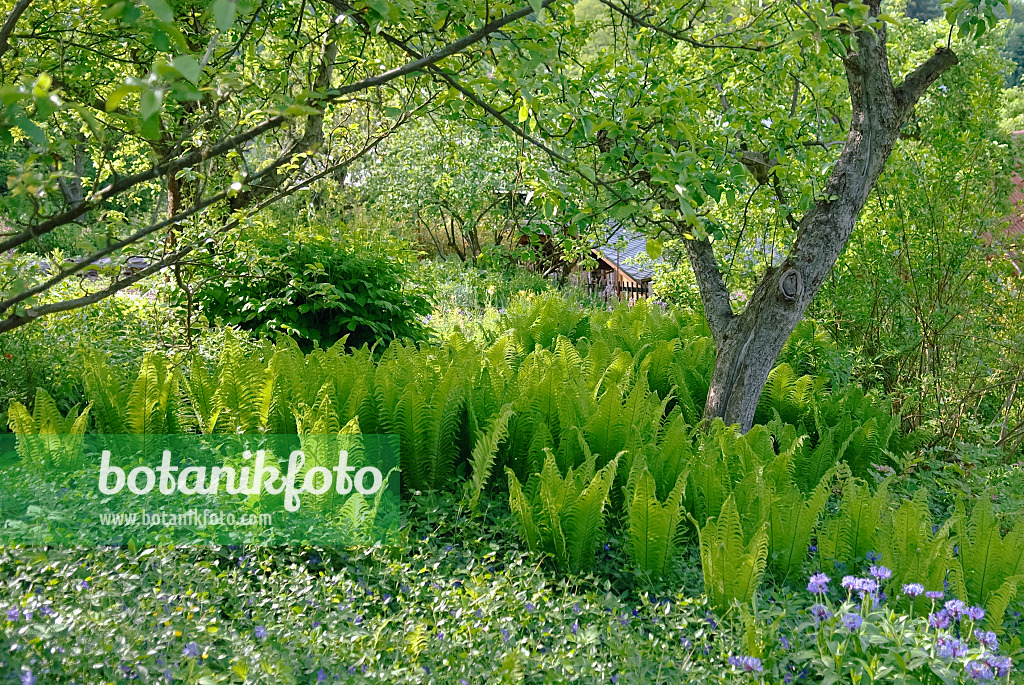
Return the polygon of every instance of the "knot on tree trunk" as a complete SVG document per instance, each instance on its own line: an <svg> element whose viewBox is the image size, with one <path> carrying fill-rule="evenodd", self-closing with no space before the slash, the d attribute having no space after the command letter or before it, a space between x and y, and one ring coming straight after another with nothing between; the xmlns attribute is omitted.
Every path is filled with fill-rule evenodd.
<svg viewBox="0 0 1024 685"><path fill-rule="evenodd" d="M802 279L800 274L795 268L790 268L781 275L779 281L779 289L783 299L789 302L794 302L799 298L802 293Z"/></svg>

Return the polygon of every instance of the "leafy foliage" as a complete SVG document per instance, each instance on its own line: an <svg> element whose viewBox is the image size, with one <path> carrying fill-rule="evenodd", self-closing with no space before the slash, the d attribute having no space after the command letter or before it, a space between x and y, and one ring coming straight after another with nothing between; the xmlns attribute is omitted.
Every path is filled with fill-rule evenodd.
<svg viewBox="0 0 1024 685"><path fill-rule="evenodd" d="M294 337L306 350L316 344L327 348L343 337L353 347L404 338L418 338L424 335L418 319L429 311L426 298L407 290L405 285L410 273L407 265L385 252L341 246L332 238L309 233L287 238L257 238L237 243L232 251L216 258L191 296L198 310L211 323L217 320L265 335L278 332Z"/></svg>
<svg viewBox="0 0 1024 685"><path fill-rule="evenodd" d="M723 504L719 515L709 521L699 529L701 560L705 581L705 588L712 606L721 612L727 611L734 602L749 603L758 587L766 567L769 550L769 539L766 526L759 527L749 539L745 534L735 501L731 495Z"/></svg>

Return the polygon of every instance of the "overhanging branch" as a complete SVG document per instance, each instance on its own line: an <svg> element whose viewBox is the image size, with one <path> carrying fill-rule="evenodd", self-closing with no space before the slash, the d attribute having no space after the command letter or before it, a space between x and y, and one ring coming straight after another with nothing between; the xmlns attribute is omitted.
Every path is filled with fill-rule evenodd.
<svg viewBox="0 0 1024 685"><path fill-rule="evenodd" d="M139 184L172 174L224 154L284 124L289 118L278 114L255 127L212 146L160 163L148 170L119 179L93 194L77 207L65 211L0 242L0 252L6 252L59 227L73 222L105 201ZM423 71L479 42L508 25L533 13L533 7L528 5L518 10L486 24L479 29L434 52L383 73L325 92L319 103L322 107L344 96L384 85L398 78ZM544 0L545 7L555 0Z"/></svg>

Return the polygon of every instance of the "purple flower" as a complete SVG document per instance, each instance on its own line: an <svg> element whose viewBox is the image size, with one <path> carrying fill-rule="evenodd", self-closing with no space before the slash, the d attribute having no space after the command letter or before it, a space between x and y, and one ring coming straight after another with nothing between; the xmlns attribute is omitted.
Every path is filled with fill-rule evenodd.
<svg viewBox="0 0 1024 685"><path fill-rule="evenodd" d="M198 643L193 642L189 642L182 651L181 653L190 658L190 659L194 659L201 654Z"/></svg>
<svg viewBox="0 0 1024 685"><path fill-rule="evenodd" d="M578 633L579 626L578 624L578 620L572 624L571 629L572 634L575 635Z"/></svg>
<svg viewBox="0 0 1024 685"><path fill-rule="evenodd" d="M833 614L825 605L819 603L810 607L810 612L817 622L822 622L831 618Z"/></svg>
<svg viewBox="0 0 1024 685"><path fill-rule="evenodd" d="M86 589L90 589L90 585L87 580L82 580L80 586L80 588L84 590Z"/></svg>
<svg viewBox="0 0 1024 685"><path fill-rule="evenodd" d="M992 668L985 661L977 660L967 662L964 671L967 676L976 681L991 681L994 675Z"/></svg>
<svg viewBox="0 0 1024 685"><path fill-rule="evenodd" d="M924 593L926 597L933 600L939 600L943 599L944 595L943 591L928 591Z"/></svg>
<svg viewBox="0 0 1024 685"><path fill-rule="evenodd" d="M317 673L316 683L326 682L327 678L327 672L322 668L320 668Z"/></svg>
<svg viewBox="0 0 1024 685"><path fill-rule="evenodd" d="M951 659L957 659L966 656L968 649L967 644L960 640L954 637L945 635L939 637L936 643L938 655L942 658Z"/></svg>
<svg viewBox="0 0 1024 685"><path fill-rule="evenodd" d="M807 592L814 594L822 594L827 592L830 579L825 573L817 573L810 577L807 587Z"/></svg>
<svg viewBox="0 0 1024 685"><path fill-rule="evenodd" d="M975 630L974 634L983 647L990 651L998 651L998 639L996 635L993 631L987 631Z"/></svg>
<svg viewBox="0 0 1024 685"><path fill-rule="evenodd" d="M791 645L788 639L784 635L780 635L779 639L782 646L785 650L791 649Z"/></svg>
<svg viewBox="0 0 1024 685"><path fill-rule="evenodd" d="M950 623L950 616L946 610L942 610L940 611L929 615L929 626L934 629L944 629L949 627Z"/></svg>
<svg viewBox="0 0 1024 685"><path fill-rule="evenodd" d="M10 608L7 613L7 620L13 622L18 621L20 616L19 608Z"/></svg>
<svg viewBox="0 0 1024 685"><path fill-rule="evenodd" d="M917 583L903 584L903 593L910 597L917 597L921 595L926 591L923 585Z"/></svg>
<svg viewBox="0 0 1024 685"><path fill-rule="evenodd" d="M503 639L503 641L507 643L509 641L510 637L510 633L506 628L502 628L501 631Z"/></svg>
<svg viewBox="0 0 1024 685"><path fill-rule="evenodd" d="M728 661L729 665L743 670L748 673L753 672L763 672L763 667L759 659L751 656L734 656L729 657Z"/></svg>
<svg viewBox="0 0 1024 685"><path fill-rule="evenodd" d="M994 672L996 676L1002 678L1008 676L1013 664L1011 657L993 655L988 656L988 663Z"/></svg>
<svg viewBox="0 0 1024 685"><path fill-rule="evenodd" d="M531 602L527 602L526 605L526 609L528 613L532 613L535 611L535 607Z"/></svg>
<svg viewBox="0 0 1024 685"><path fill-rule="evenodd" d="M458 681L458 685L469 685L469 681L464 678L460 678Z"/></svg>
<svg viewBox="0 0 1024 685"><path fill-rule="evenodd" d="M879 580L886 580L892 577L892 572L889 568L879 565L872 565L869 570L869 575Z"/></svg>
<svg viewBox="0 0 1024 685"><path fill-rule="evenodd" d="M859 629L863 622L863 618L858 614L848 613L842 616L842 621L849 631L853 632Z"/></svg>
<svg viewBox="0 0 1024 685"><path fill-rule="evenodd" d="M966 609L965 603L960 600L954 599L945 602L944 607L947 613L954 619L959 619Z"/></svg>
<svg viewBox="0 0 1024 685"><path fill-rule="evenodd" d="M857 591L862 598L867 594L875 594L878 589L878 583L875 579L869 578L862 578L854 576L845 576L841 582L842 587L846 589L850 592Z"/></svg>
<svg viewBox="0 0 1024 685"><path fill-rule="evenodd" d="M682 636L680 644L684 649L688 649L692 648L692 643L686 636Z"/></svg>
<svg viewBox="0 0 1024 685"><path fill-rule="evenodd" d="M881 560L881 555L873 551L870 551L865 554L865 559L869 562L876 562Z"/></svg>
<svg viewBox="0 0 1024 685"><path fill-rule="evenodd" d="M254 634L257 639L262 640L266 639L267 635L266 628L260 625L257 625L254 630Z"/></svg>
<svg viewBox="0 0 1024 685"><path fill-rule="evenodd" d="M980 621L984 619L985 615L985 611L982 607L974 606L969 606L964 610L964 614L973 621Z"/></svg>
<svg viewBox="0 0 1024 685"><path fill-rule="evenodd" d="M36 685L37 679L31 670L28 670L21 673L21 685Z"/></svg>

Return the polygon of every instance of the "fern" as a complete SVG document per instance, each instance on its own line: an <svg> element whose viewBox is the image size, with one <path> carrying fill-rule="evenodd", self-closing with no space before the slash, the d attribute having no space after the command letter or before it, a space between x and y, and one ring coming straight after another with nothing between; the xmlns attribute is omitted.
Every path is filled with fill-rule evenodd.
<svg viewBox="0 0 1024 685"><path fill-rule="evenodd" d="M824 511L829 495L829 478L821 481L806 500L798 487L792 485L784 486L769 484L764 497L764 516L768 526L769 552L769 564L775 575L783 581L802 576L802 568L806 560L813 533Z"/></svg>
<svg viewBox="0 0 1024 685"><path fill-rule="evenodd" d="M511 405L506 405L495 418L484 434L479 437L473 451L471 461L472 475L467 487L470 510L475 510L492 471L499 444L505 439L509 420L513 413Z"/></svg>
<svg viewBox="0 0 1024 685"><path fill-rule="evenodd" d="M881 518L888 501L888 491L884 482L873 495L867 484L851 477L845 484L845 490L837 515L827 523L819 540L818 548L823 570L832 571L842 565L849 567L862 560L868 552L873 550L875 532L881 522Z"/></svg>
<svg viewBox="0 0 1024 685"><path fill-rule="evenodd" d="M617 458L613 459L602 469L595 472L595 455L590 455L585 464L578 469L570 469L564 478L560 474L554 455L548 450L542 472L532 477L537 481L535 487L528 487L525 493L513 471L506 469L510 493L510 504L522 537L531 551L548 554L560 569L572 572L579 572L592 567L598 540L604 529L604 513L617 465Z"/></svg>
<svg viewBox="0 0 1024 685"><path fill-rule="evenodd" d="M705 588L711 606L721 613L727 611L734 602L750 603L761 581L766 567L769 550L769 538L766 525L758 529L748 542L744 535L739 513L731 496L726 499L717 518L711 518L702 528L691 518L699 532L700 552Z"/></svg>
<svg viewBox="0 0 1024 685"><path fill-rule="evenodd" d="M39 388L36 393L32 414L19 402L13 401L8 408L8 422L11 429L17 436L16 450L27 467L40 473L73 471L81 466L83 453L83 436L85 432L91 407L91 402L78 414L73 408L66 417L62 416L54 401L43 389Z"/></svg>
<svg viewBox="0 0 1024 685"><path fill-rule="evenodd" d="M673 561L680 551L680 532L679 525L683 517L681 502L686 482L686 473L681 473L664 503L659 502L654 478L647 469L643 458L634 461L633 473L638 475L630 479L632 486L628 488L627 500L629 504L627 513L629 550L634 567L643 574L653 579L658 579L666 576Z"/></svg>
<svg viewBox="0 0 1024 685"><path fill-rule="evenodd" d="M1001 534L999 521L993 513L990 498L981 496L975 504L968 519L964 514L962 502L957 504L956 541L959 547L958 564L953 568L952 581L958 596L965 601L984 607L986 611L986 622L990 629L999 630L1008 605L1015 598L1024 579L1024 525L1020 520L1005 537Z"/></svg>
<svg viewBox="0 0 1024 685"><path fill-rule="evenodd" d="M950 538L950 532L957 518L949 519L941 528L933 529L926 491L921 489L913 499L906 500L894 511L887 512L874 538L874 546L881 555L883 564L894 572L889 586L896 588L911 582L924 584L927 589L933 590L942 589L947 572L953 565L953 542ZM921 596L917 602L917 610L925 610L928 606L928 600Z"/></svg>

